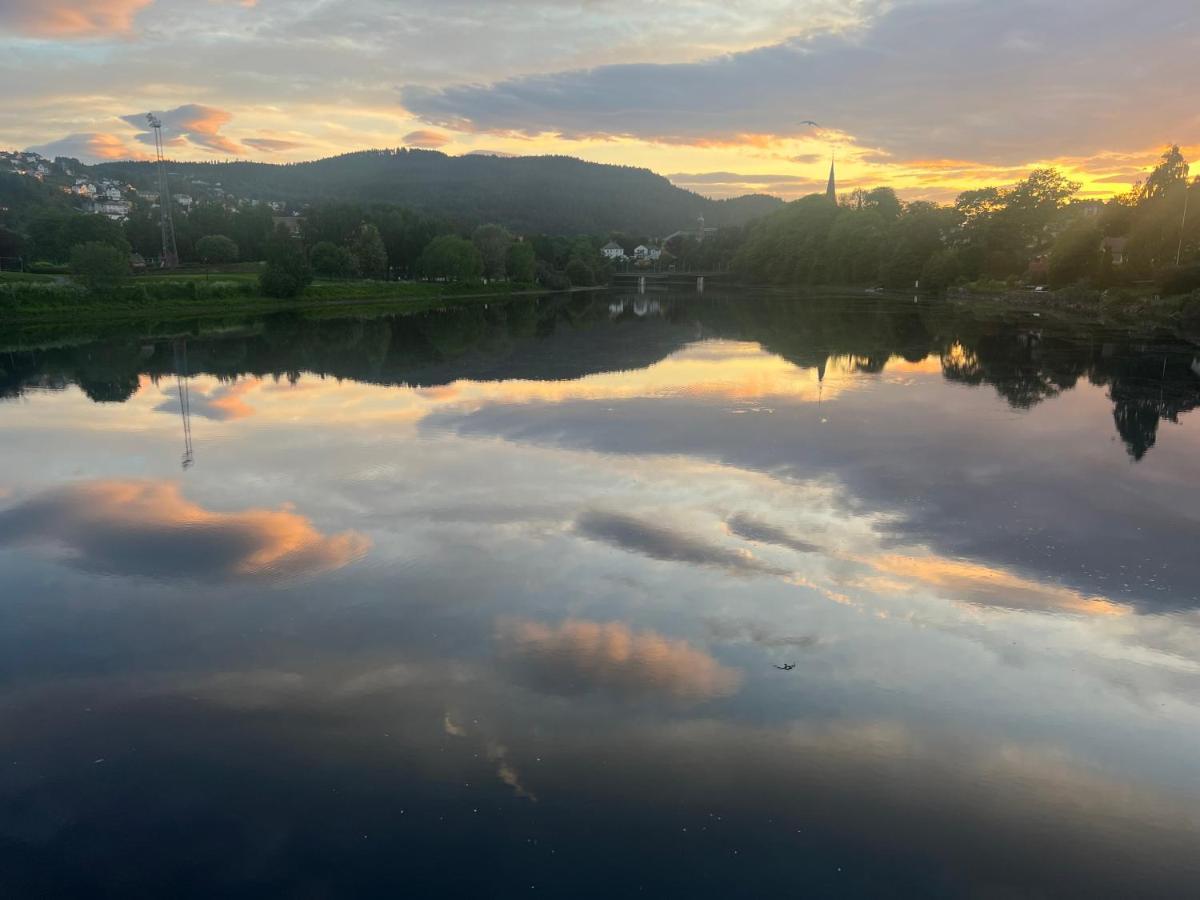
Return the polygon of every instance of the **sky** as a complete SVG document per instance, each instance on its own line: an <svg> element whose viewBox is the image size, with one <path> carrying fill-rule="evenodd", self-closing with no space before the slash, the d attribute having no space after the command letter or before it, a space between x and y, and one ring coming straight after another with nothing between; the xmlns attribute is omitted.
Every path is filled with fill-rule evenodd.
<svg viewBox="0 0 1200 900"><path fill-rule="evenodd" d="M300 161L368 148L409 146L451 153L556 154L653 169L679 185L716 198L760 191L790 198L822 189L835 153L842 190L890 184L905 198L944 200L967 188L1013 182L1038 165L1057 165L1083 184L1084 195L1103 196L1126 190L1144 176L1167 145L1177 142L1190 158L1200 158L1200 6L1193 0L1070 0L665 0L650 6L598 0L0 0L0 78L11 87L0 99L0 146L95 160L145 157L151 148L144 117L151 110L162 117L170 155L178 159Z"/></svg>

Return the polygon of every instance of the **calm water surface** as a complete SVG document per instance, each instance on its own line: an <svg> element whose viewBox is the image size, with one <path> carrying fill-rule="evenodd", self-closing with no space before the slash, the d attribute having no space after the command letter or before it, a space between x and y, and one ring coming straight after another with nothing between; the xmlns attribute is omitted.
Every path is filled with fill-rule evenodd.
<svg viewBox="0 0 1200 900"><path fill-rule="evenodd" d="M1012 315L988 318L930 303L742 296L599 297L517 302L409 317L354 320L282 318L173 332L0 334L0 898L495 897L1195 897L1200 876L1200 431L1200 354L1190 344Z"/></svg>

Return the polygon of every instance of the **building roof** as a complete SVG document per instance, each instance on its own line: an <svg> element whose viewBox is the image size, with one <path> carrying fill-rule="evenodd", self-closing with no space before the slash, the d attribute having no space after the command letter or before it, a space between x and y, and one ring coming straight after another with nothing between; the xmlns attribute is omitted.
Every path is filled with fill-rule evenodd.
<svg viewBox="0 0 1200 900"><path fill-rule="evenodd" d="M614 241L611 241L605 245L601 250L612 250L614 249L623 251L623 247Z"/></svg>

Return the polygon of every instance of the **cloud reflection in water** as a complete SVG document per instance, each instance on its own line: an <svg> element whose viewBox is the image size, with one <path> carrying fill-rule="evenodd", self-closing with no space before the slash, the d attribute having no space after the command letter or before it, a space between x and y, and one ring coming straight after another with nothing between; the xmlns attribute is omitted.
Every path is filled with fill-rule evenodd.
<svg viewBox="0 0 1200 900"><path fill-rule="evenodd" d="M249 509L238 512L212 512L184 498L177 483L163 481L105 480L76 483L42 492L0 512L0 543L59 548L66 562L81 569L117 575L208 580L291 580L336 570L363 556L371 544L368 538L354 531L325 536L304 516L290 509Z"/></svg>

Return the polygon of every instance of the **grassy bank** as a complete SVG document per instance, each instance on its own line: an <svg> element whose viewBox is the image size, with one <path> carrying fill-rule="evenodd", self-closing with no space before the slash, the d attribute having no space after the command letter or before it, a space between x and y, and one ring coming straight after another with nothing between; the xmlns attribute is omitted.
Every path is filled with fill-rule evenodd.
<svg viewBox="0 0 1200 900"><path fill-rule="evenodd" d="M993 306L1054 315L1069 318L1082 318L1124 327L1170 330L1190 339L1200 338L1200 291L1182 295L1162 296L1155 294L1152 289L1117 288L1102 290L1076 286L1053 291L1011 290L1003 285L977 284L951 289L946 296L953 302L974 305L987 304Z"/></svg>
<svg viewBox="0 0 1200 900"><path fill-rule="evenodd" d="M506 284L357 281L316 281L297 297L281 299L261 295L255 274L246 272L219 272L184 276L155 274L134 277L118 288L102 293L89 293L76 285L48 276L0 277L0 326L28 323L90 320L101 321L190 319L344 307L376 307L404 311L428 309L448 302L540 291L534 285Z"/></svg>

